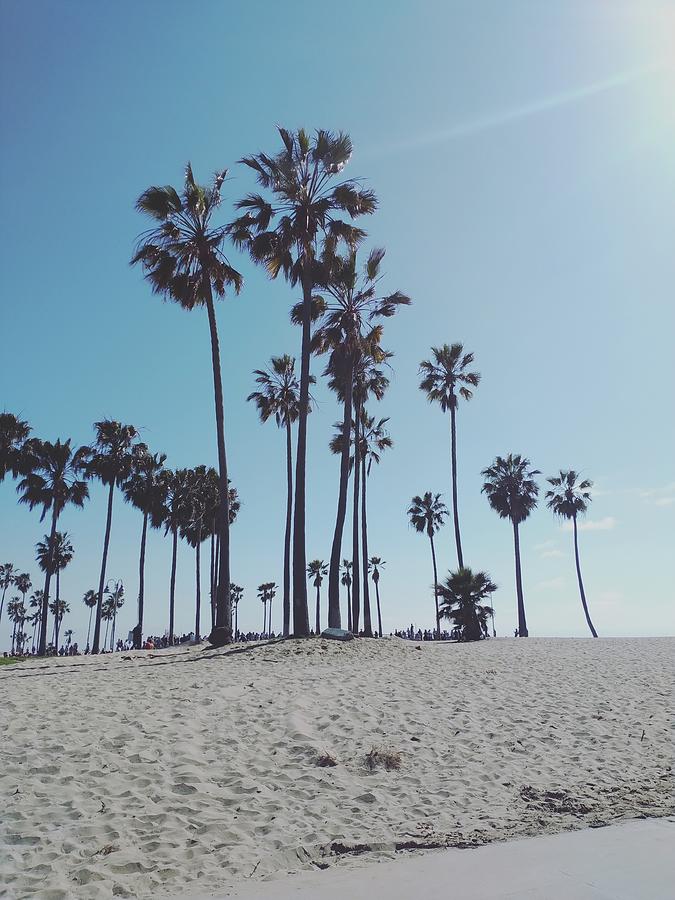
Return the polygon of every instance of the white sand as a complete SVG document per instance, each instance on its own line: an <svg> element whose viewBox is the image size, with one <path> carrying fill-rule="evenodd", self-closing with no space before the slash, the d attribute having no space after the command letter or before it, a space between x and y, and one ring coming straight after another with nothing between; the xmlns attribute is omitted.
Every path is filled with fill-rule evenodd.
<svg viewBox="0 0 675 900"><path fill-rule="evenodd" d="M245 880L330 865L361 866L375 858L394 857L396 844L460 846L674 812L672 717L675 639L530 640L494 640L472 645L424 645L399 641L289 642L237 654L183 650L177 653L36 661L0 669L1 766L0 771L0 879L11 897L75 898L138 897L223 890ZM401 752L401 769L368 771L363 758L373 746ZM317 768L316 759L325 750L339 761L335 768ZM369 853L341 854L350 845L367 845Z"/></svg>

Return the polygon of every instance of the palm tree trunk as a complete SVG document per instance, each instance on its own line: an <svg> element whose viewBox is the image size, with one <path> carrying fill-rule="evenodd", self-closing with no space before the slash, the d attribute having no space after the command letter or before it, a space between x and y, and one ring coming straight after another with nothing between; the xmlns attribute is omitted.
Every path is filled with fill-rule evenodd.
<svg viewBox="0 0 675 900"><path fill-rule="evenodd" d="M271 636L272 632L272 610L273 598L270 598L269 603L269 610L268 631L268 635Z"/></svg>
<svg viewBox="0 0 675 900"><path fill-rule="evenodd" d="M10 655L14 656L15 650L15 639L17 628L17 621L14 621L13 624L12 634L11 647Z"/></svg>
<svg viewBox="0 0 675 900"><path fill-rule="evenodd" d="M115 598L113 610L112 626L111 641L110 648L111 652L114 651L115 645L116 622L117 606L117 601Z"/></svg>
<svg viewBox="0 0 675 900"><path fill-rule="evenodd" d="M236 640L238 633L238 600L234 605L235 626L234 630L235 638Z"/></svg>
<svg viewBox="0 0 675 900"><path fill-rule="evenodd" d="M91 623L92 619L93 607L92 605L90 608L89 622L88 626L87 641L87 646L89 646L90 640Z"/></svg>
<svg viewBox="0 0 675 900"><path fill-rule="evenodd" d="M212 611L213 623L212 627L215 628L216 624L216 608L218 575L220 554L220 537L216 534L215 546L214 567L213 598L213 607ZM214 530L217 530L217 520L214 520Z"/></svg>
<svg viewBox="0 0 675 900"><path fill-rule="evenodd" d="M106 525L104 540L103 552L98 591L94 631L93 644L91 652L95 654L99 652L101 621L102 606L105 583L106 565L109 546L112 518L114 489L115 487L115 479L110 483L108 503Z"/></svg>
<svg viewBox="0 0 675 900"><path fill-rule="evenodd" d="M320 624L320 588L318 584L316 587L316 628L315 632L317 637L319 636L321 631Z"/></svg>
<svg viewBox="0 0 675 900"><path fill-rule="evenodd" d="M433 535L430 535L430 539L434 579L434 592L436 616L437 638L440 642L441 637L440 622L440 617L438 599L438 581L437 568Z"/></svg>
<svg viewBox="0 0 675 900"><path fill-rule="evenodd" d="M359 522L360 472L359 430L360 408L356 403L354 413L354 467L352 529L352 624L354 634L358 636L359 630L360 605Z"/></svg>
<svg viewBox="0 0 675 900"><path fill-rule="evenodd" d="M106 624L103 643L104 651L106 646L110 622L109 618L106 619Z"/></svg>
<svg viewBox="0 0 675 900"><path fill-rule="evenodd" d="M200 558L201 533L201 529L199 529L197 542L195 551L196 559L196 602L195 625L195 640L197 641L201 640L200 626L201 610Z"/></svg>
<svg viewBox="0 0 675 900"><path fill-rule="evenodd" d="M5 597L8 586L5 586L3 589L2 597L0 600L0 624L2 620L2 615L4 607Z"/></svg>
<svg viewBox="0 0 675 900"><path fill-rule="evenodd" d="M352 614L351 587L348 582L347 586L348 604L347 602L348 622L348 630L351 632L353 629Z"/></svg>
<svg viewBox="0 0 675 900"><path fill-rule="evenodd" d="M52 560L54 537L56 532L58 516L55 507L53 507L52 522L49 541L50 552L50 556L45 577L45 584L42 602L42 609L40 625L40 635L38 653L40 656L44 656L46 652L47 642L47 635L49 608L49 590L51 578Z"/></svg>
<svg viewBox="0 0 675 900"><path fill-rule="evenodd" d="M450 408L451 428L451 458L452 480L453 511L455 538L458 562L460 568L464 567L461 543L458 508L457 485L456 437L456 410L453 404Z"/></svg>
<svg viewBox="0 0 675 900"><path fill-rule="evenodd" d="M210 600L211 622L211 630L215 625L215 592L214 588L215 570L215 528L212 527L210 539L210 588L209 592Z"/></svg>
<svg viewBox="0 0 675 900"><path fill-rule="evenodd" d="M577 521L576 515L573 518L574 548L575 550L575 559L578 582L582 604L587 623L593 637L597 639L598 635L591 620L587 604L580 566L578 546Z"/></svg>
<svg viewBox="0 0 675 900"><path fill-rule="evenodd" d="M56 597L54 631L54 641L56 650L58 654L58 646L60 626L61 619L60 614L60 571L57 563L56 578Z"/></svg>
<svg viewBox="0 0 675 900"><path fill-rule="evenodd" d="M367 483L366 458L365 454L361 460L362 476L361 496L362 504L361 514L362 518L362 536L363 588L364 635L367 637L373 637L369 593L368 564L367 521L367 508L366 489Z"/></svg>
<svg viewBox="0 0 675 900"><path fill-rule="evenodd" d="M517 595L518 611L518 631L520 637L528 637L523 594L520 555L519 532L518 525L515 521L513 524L514 536L514 545Z"/></svg>
<svg viewBox="0 0 675 900"><path fill-rule="evenodd" d="M290 633L291 606L290 597L290 565L292 521L293 487L292 454L292 445L291 422L287 418L286 425L286 452L287 474L287 499L284 544L283 602L283 637L288 637Z"/></svg>
<svg viewBox="0 0 675 900"><path fill-rule="evenodd" d="M148 514L146 511L143 517L143 523L140 548L139 567L139 587L138 602L137 625L133 632L134 640L134 649L140 649L142 644L142 634L144 614L144 580L145 558L147 534Z"/></svg>
<svg viewBox="0 0 675 900"><path fill-rule="evenodd" d="M177 527L172 528L172 559L170 583L170 599L169 622L169 645L173 646L174 632L175 593L176 564L177 560L177 548L178 536Z"/></svg>
<svg viewBox="0 0 675 900"><path fill-rule="evenodd" d="M353 376L353 360L350 354L347 372L345 376L345 393L343 409L342 438L343 442L341 456L337 514L330 559L328 589L328 627L333 628L341 628L341 620L339 596L342 541L346 516L349 475L351 419L352 411Z"/></svg>
<svg viewBox="0 0 675 900"><path fill-rule="evenodd" d="M303 269L302 279L303 295L301 365L295 487L293 518L293 633L297 637L306 637L310 634L306 576L306 546L305 523L307 430L307 420L309 405L309 386L312 282L309 274Z"/></svg>
<svg viewBox="0 0 675 900"><path fill-rule="evenodd" d="M216 603L216 626L232 629L232 613L230 591L229 501L229 491L224 429L224 410L218 333L210 280L205 281L206 296L211 342L219 467L219 481L220 503L218 513L218 533L220 540L220 554L217 580Z"/></svg>
<svg viewBox="0 0 675 900"><path fill-rule="evenodd" d="M381 638L383 635L381 613L380 601L379 590L379 580L374 580L376 592L376 598L378 618L379 637Z"/></svg>
<svg viewBox="0 0 675 900"><path fill-rule="evenodd" d="M267 616L267 602L263 601L264 612L263 621L263 627L261 635L261 639L263 637L266 632Z"/></svg>

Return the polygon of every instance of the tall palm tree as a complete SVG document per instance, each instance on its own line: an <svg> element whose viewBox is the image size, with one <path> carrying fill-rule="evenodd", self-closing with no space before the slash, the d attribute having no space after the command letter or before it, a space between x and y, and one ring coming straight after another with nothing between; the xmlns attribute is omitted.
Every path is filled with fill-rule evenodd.
<svg viewBox="0 0 675 900"><path fill-rule="evenodd" d="M229 518L228 472L225 439L223 394L219 343L214 298L224 298L227 286L239 294L243 278L229 263L222 250L227 230L213 222L221 202L221 189L228 170L218 171L209 187L196 184L190 163L186 168L184 186L180 195L172 186L149 187L138 199L136 209L154 219L155 226L140 236L132 264L140 263L153 291L177 302L183 309L191 310L199 306L206 307L209 324L213 375L219 475L219 504L217 528L220 546L216 604L216 626L231 630Z"/></svg>
<svg viewBox="0 0 675 900"><path fill-rule="evenodd" d="M216 627L217 572L219 567L220 549L220 539L217 534L218 528L218 523L217 519L220 507L220 493L218 473L213 469L209 469L210 479L215 472L216 483L215 490L215 496L210 506L210 525L209 530L211 541L211 561L210 584L211 606L211 621L212 629ZM230 528L235 521L241 505L237 489L229 486L228 495L228 523Z"/></svg>
<svg viewBox="0 0 675 900"><path fill-rule="evenodd" d="M540 470L531 469L530 460L517 454L509 454L506 458L496 457L492 465L481 472L485 480L482 490L486 494L490 505L500 517L510 519L513 528L517 599L518 609L518 633L521 638L528 636L523 594L520 552L519 527L537 505L538 487L534 479Z"/></svg>
<svg viewBox="0 0 675 900"><path fill-rule="evenodd" d="M134 463L134 442L137 437L137 431L134 426L107 419L94 423L96 437L94 442L88 451L85 468L87 477L97 479L109 488L107 511L94 631L91 653L99 653L101 614L106 576L106 569L112 521L114 492L116 487L121 487L130 476Z"/></svg>
<svg viewBox="0 0 675 900"><path fill-rule="evenodd" d="M568 520L572 520L573 528L575 560L578 583L582 605L587 623L593 637L597 638L598 634L591 620L588 607L581 572L578 545L577 517L586 513L591 497L592 482L586 479L578 482L579 474L573 470L560 470L559 475L547 479L552 488L546 492L547 505L555 515Z"/></svg>
<svg viewBox="0 0 675 900"><path fill-rule="evenodd" d="M12 563L8 563L0 565L0 589L3 591L0 599L0 621L1 623L6 593L10 586L12 586L18 574L18 571Z"/></svg>
<svg viewBox="0 0 675 900"><path fill-rule="evenodd" d="M268 635L271 636L273 632L272 629L272 609L273 601L276 595L276 590L277 586L275 582L268 582L267 585L268 598L269 604L268 627Z"/></svg>
<svg viewBox="0 0 675 900"><path fill-rule="evenodd" d="M321 633L320 620L320 589L323 582L323 578L328 574L328 567L324 561L316 559L310 562L307 567L307 573L308 577L312 582L316 590L315 632L318 637Z"/></svg>
<svg viewBox="0 0 675 900"><path fill-rule="evenodd" d="M16 588L22 596L22 602L25 607L26 601L26 594L31 590L32 584L29 573L21 573L23 574L16 575L14 579L14 584Z"/></svg>
<svg viewBox="0 0 675 900"><path fill-rule="evenodd" d="M27 474L30 469L26 467L27 461L27 442L32 429L27 422L10 413L2 412L0 416L0 483L8 473L16 477Z"/></svg>
<svg viewBox="0 0 675 900"><path fill-rule="evenodd" d="M238 605L243 596L244 591L242 587L234 583L230 584L230 590L234 612L234 638L237 639L238 631Z"/></svg>
<svg viewBox="0 0 675 900"><path fill-rule="evenodd" d="M335 390L343 406L340 476L337 513L330 559L328 613L329 627L340 627L339 581L343 531L346 516L348 484L350 468L350 440L355 374L359 369L364 355L372 357L375 362L382 362L386 357L380 346L382 324L371 324L377 320L393 316L400 306L410 304L410 298L398 291L386 296L380 294L378 288L381 277L381 264L385 254L383 248L372 249L361 274L358 269L356 251L343 255L324 256L325 282L323 290L324 306L324 320L315 340L319 352L331 352L325 374L331 377L330 385ZM367 572L364 564L364 583L367 583Z"/></svg>
<svg viewBox="0 0 675 900"><path fill-rule="evenodd" d="M64 635L66 639L66 649L68 649L72 643L73 629L67 629L64 633Z"/></svg>
<svg viewBox="0 0 675 900"><path fill-rule="evenodd" d="M11 647L11 656L17 651L17 636L22 633L22 627L25 619L26 611L19 597L15 595L8 603L7 610L9 619L13 624ZM22 642L19 638L19 644Z"/></svg>
<svg viewBox="0 0 675 900"><path fill-rule="evenodd" d="M166 454L151 454L145 444L139 443L132 448L132 458L130 474L122 486L124 498L143 514L139 560L139 587L137 623L133 631L134 649L140 649L142 642L145 590L145 565L147 530L151 513L160 500L159 478L166 460Z"/></svg>
<svg viewBox="0 0 675 900"><path fill-rule="evenodd" d="M110 650L114 651L116 624L116 617L119 610L124 604L124 587L122 581L119 580L115 582L113 589L106 586L105 592L106 594L106 603L112 613L112 630L110 646Z"/></svg>
<svg viewBox="0 0 675 900"><path fill-rule="evenodd" d="M56 594L53 609L60 609L60 574L72 560L74 554L74 550L68 533L56 531L51 542L47 534L44 539L36 545L37 559L40 569L46 573L47 566L51 565L53 574L56 578ZM55 639L58 643L59 628L55 618L54 629Z"/></svg>
<svg viewBox="0 0 675 900"><path fill-rule="evenodd" d="M453 512L456 548L459 568L464 567L463 559L458 510L457 487L456 415L459 396L469 401L473 395L472 388L476 387L480 380L480 373L467 371L474 360L474 353L465 353L462 343L454 343L450 347L447 343L439 347L432 347L433 360L423 360L420 365L420 389L425 392L430 403L437 402L444 413L450 410L451 434L451 463Z"/></svg>
<svg viewBox="0 0 675 900"><path fill-rule="evenodd" d="M59 648L59 634L62 621L65 615L70 612L69 604L64 600L55 598L50 603L50 610L54 618L54 623L52 635L52 642L57 653Z"/></svg>
<svg viewBox="0 0 675 900"><path fill-rule="evenodd" d="M87 484L79 477L89 448L83 448L73 451L69 439L62 443L59 439L55 443L37 440L31 441L31 470L19 483L17 489L20 495L20 502L25 503L32 509L37 506L42 506L41 523L51 509L51 527L49 541L52 547L60 514L67 505L82 507L89 495ZM43 656L46 652L49 593L53 567L48 566L45 573L45 585L43 593L38 653Z"/></svg>
<svg viewBox="0 0 675 900"><path fill-rule="evenodd" d="M367 479L370 475L373 463L379 464L383 452L394 445L385 426L389 419L384 417L377 421L367 414L366 410L362 408L361 417L361 453L361 474L362 490L361 494L362 506L361 512L362 524L363 579L364 613L367 612L366 621L368 628L367 636L372 636L368 576L368 546L367 501L366 497ZM381 633L381 618L380 620L380 635Z"/></svg>
<svg viewBox="0 0 675 900"><path fill-rule="evenodd" d="M351 594L352 576L351 578L352 561L343 558L342 563L342 567L341 584L347 588L347 603L348 625L348 630L352 632L352 615Z"/></svg>
<svg viewBox="0 0 675 900"><path fill-rule="evenodd" d="M346 220L373 213L377 205L374 193L361 187L357 181L341 179L341 174L352 153L352 142L346 134L319 130L311 137L303 128L295 132L279 127L283 150L271 157L263 153L244 158L240 161L253 170L260 185L271 197L269 201L259 194L249 194L236 204L242 213L229 228L234 243L247 248L253 260L264 265L270 277L275 278L281 273L293 287L300 285L302 292L302 335L299 406L293 527L293 631L296 636L307 636L310 632L305 571L306 567L305 526L307 421L309 402L312 310L316 288L326 283L319 260L324 254L332 255L341 243L354 250L366 234Z"/></svg>
<svg viewBox="0 0 675 900"><path fill-rule="evenodd" d="M378 617L378 621L379 637L383 636L381 612L379 589L380 571L386 564L384 560L376 556L372 556L368 562L368 568L372 575L371 575L376 591L376 598Z"/></svg>
<svg viewBox="0 0 675 900"><path fill-rule="evenodd" d="M151 517L154 527L164 526L165 535L172 533L172 555L170 585L169 624L169 643L173 645L174 635L175 607L175 592L178 538L180 529L190 524L189 475L187 469L176 470L164 469L160 474L158 480L158 502L151 512Z"/></svg>
<svg viewBox="0 0 675 900"><path fill-rule="evenodd" d="M86 646L89 648L92 617L93 610L97 604L97 594L95 590L91 589L86 591L83 598L83 602L90 611L89 613L89 617Z"/></svg>
<svg viewBox="0 0 675 900"><path fill-rule="evenodd" d="M261 634L261 638L265 635L267 627L267 612L268 590L268 584L265 583L258 586L258 599L262 602L264 609L263 628Z"/></svg>
<svg viewBox="0 0 675 900"><path fill-rule="evenodd" d="M266 422L270 417L274 416L277 426L285 429L286 439L287 498L284 543L283 606L283 635L288 636L290 632L290 567L293 485L292 454L292 425L298 420L300 411L299 396L299 384L295 372L295 359L287 354L279 357L272 357L268 370L255 370L256 382L261 388L249 394L246 401L255 401L262 423ZM315 383L315 378L310 375L310 384Z"/></svg>
<svg viewBox="0 0 675 900"><path fill-rule="evenodd" d="M429 537L431 549L434 580L434 592L437 636L440 641L441 634L438 595L438 579L434 540L434 535L442 526L448 513L447 507L441 499L442 494L435 494L426 491L423 496L416 495L412 499L411 504L407 512L411 525L419 533L425 533Z"/></svg>
<svg viewBox="0 0 675 900"><path fill-rule="evenodd" d="M440 615L451 620L459 630L459 640L464 641L476 641L487 635L487 620L492 614L492 607L484 603L497 588L487 573L481 572L474 573L470 568L461 568L456 571L450 572L444 583L439 585L438 592L441 598Z"/></svg>

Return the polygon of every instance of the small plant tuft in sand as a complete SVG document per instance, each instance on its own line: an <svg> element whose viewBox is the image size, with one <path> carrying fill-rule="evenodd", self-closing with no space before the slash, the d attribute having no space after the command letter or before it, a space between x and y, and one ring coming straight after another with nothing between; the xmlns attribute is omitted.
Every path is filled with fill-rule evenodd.
<svg viewBox="0 0 675 900"><path fill-rule="evenodd" d="M402 757L400 751L382 748L372 747L365 757L365 765L371 771L376 770L379 766L383 766L387 771L396 770L400 770L402 763Z"/></svg>
<svg viewBox="0 0 675 900"><path fill-rule="evenodd" d="M316 761L316 765L320 767L334 767L338 765L337 761L333 755L325 751L318 756Z"/></svg>

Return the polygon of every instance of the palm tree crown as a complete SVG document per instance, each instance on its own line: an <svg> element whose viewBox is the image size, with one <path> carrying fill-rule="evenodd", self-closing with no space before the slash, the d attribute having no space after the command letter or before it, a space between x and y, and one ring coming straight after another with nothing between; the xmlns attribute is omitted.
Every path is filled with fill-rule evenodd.
<svg viewBox="0 0 675 900"><path fill-rule="evenodd" d="M87 448L83 448L73 451L69 439L62 443L59 439L54 443L44 441L34 440L31 447L32 469L19 483L17 490L20 495L20 502L25 503L32 509L37 506L42 507L40 522L44 520L46 513L51 510L57 519L64 507L70 503L81 508L89 495L86 482L80 478Z"/></svg>
<svg viewBox="0 0 675 900"><path fill-rule="evenodd" d="M452 572L438 588L438 593L442 600L440 611L441 616L451 619L460 630L460 640L479 640L487 631L487 619L492 613L492 608L485 602L498 587L485 572L474 573L470 568L461 568Z"/></svg>
<svg viewBox="0 0 675 900"><path fill-rule="evenodd" d="M56 531L52 542L49 535L45 535L43 541L36 543L36 556L40 569L45 573L51 565L51 574L61 571L72 561L74 550L68 533Z"/></svg>
<svg viewBox="0 0 675 900"><path fill-rule="evenodd" d="M426 393L429 402L438 402L444 412L457 407L458 395L469 401L473 395L472 388L477 386L480 380L480 373L465 371L474 361L474 353L465 353L461 343L453 343L452 345L444 344L440 347L432 347L433 361L425 360L420 363L421 382L420 389Z"/></svg>
<svg viewBox="0 0 675 900"><path fill-rule="evenodd" d="M517 454L509 454L506 458L496 457L492 465L481 471L485 480L482 490L486 494L491 507L496 511L501 518L508 518L515 524L522 523L536 506L539 488L534 478L540 471L530 468L530 460Z"/></svg>
<svg viewBox="0 0 675 900"><path fill-rule="evenodd" d="M422 497L417 495L412 498L411 504L407 512L412 526L417 532L424 533L431 538L443 526L448 510L439 493L426 492Z"/></svg>
<svg viewBox="0 0 675 900"><path fill-rule="evenodd" d="M25 448L31 429L29 424L11 413L4 412L0 414L0 483L9 472L13 475L26 474L25 467L26 459Z"/></svg>
<svg viewBox="0 0 675 900"><path fill-rule="evenodd" d="M578 473L573 470L561 470L559 475L546 479L553 488L546 492L547 506L557 515L563 518L572 519L587 512L588 503L592 501L590 491L593 483L589 480L578 481Z"/></svg>
<svg viewBox="0 0 675 900"><path fill-rule="evenodd" d="M323 578L328 574L328 568L325 562L317 559L317 560L310 561L307 567L307 574L309 579L312 580L315 587L320 587L323 582Z"/></svg>
<svg viewBox="0 0 675 900"><path fill-rule="evenodd" d="M281 356L271 358L269 370L255 370L256 382L260 385L260 389L248 395L247 401L255 401L261 421L265 422L273 415L277 425L281 428L297 421L300 412L299 399L299 383L295 373L295 359L286 354ZM315 383L315 378L310 375L310 383Z"/></svg>

